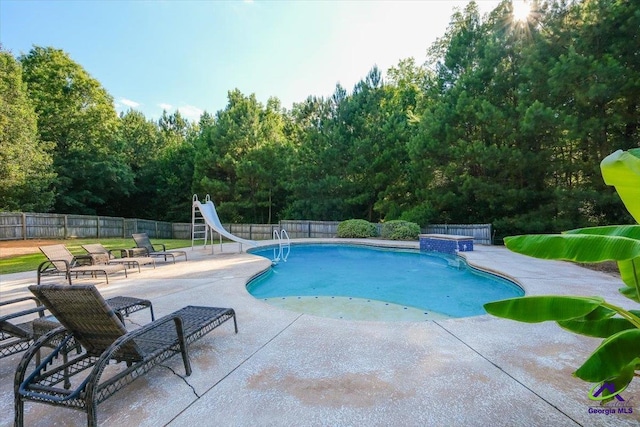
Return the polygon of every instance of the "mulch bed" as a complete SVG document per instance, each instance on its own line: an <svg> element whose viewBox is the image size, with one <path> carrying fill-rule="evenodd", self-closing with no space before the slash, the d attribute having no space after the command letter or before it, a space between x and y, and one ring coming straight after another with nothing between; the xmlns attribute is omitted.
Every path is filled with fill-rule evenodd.
<svg viewBox="0 0 640 427"><path fill-rule="evenodd" d="M619 270L615 261L608 261L600 263L577 263L582 267L597 271L599 271L610 274L617 277L621 277L620 276Z"/></svg>
<svg viewBox="0 0 640 427"><path fill-rule="evenodd" d="M30 254L39 252L38 246L43 246L61 243L61 240L43 239L37 239L33 240L18 240L0 241L0 258L9 258L14 256Z"/></svg>

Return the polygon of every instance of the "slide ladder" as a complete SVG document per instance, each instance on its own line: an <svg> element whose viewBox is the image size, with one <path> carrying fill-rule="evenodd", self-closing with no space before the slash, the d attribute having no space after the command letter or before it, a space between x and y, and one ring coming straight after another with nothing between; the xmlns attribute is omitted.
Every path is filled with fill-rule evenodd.
<svg viewBox="0 0 640 427"><path fill-rule="evenodd" d="M290 240L288 234L285 229L281 229L280 232L276 229L277 230L273 230L273 239L278 241L278 248L274 248L274 257L273 262L276 263L280 261L286 262L290 252Z"/></svg>
<svg viewBox="0 0 640 427"><path fill-rule="evenodd" d="M225 229L219 218L214 204L207 193L204 205L199 201L197 195L194 194L193 199L192 231L194 238L197 234L197 238L203 238L205 247L208 239L208 233L211 232L212 251L213 253L213 232L215 231L220 236L220 247L222 252L222 237L240 243L240 252L243 244L256 247L258 242L245 239L232 234ZM206 225L202 235L200 216ZM192 243L194 241L192 237Z"/></svg>
<svg viewBox="0 0 640 427"><path fill-rule="evenodd" d="M207 243L209 228L200 210L196 206L195 202L198 201L198 197L194 193L193 197L192 212L192 251L196 241L203 240L203 244L206 248ZM213 244L213 234L212 236L212 246Z"/></svg>

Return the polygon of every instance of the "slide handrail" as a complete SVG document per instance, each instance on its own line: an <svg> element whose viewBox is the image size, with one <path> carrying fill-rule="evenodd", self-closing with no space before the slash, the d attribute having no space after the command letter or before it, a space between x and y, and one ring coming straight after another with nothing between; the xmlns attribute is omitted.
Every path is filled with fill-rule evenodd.
<svg viewBox="0 0 640 427"><path fill-rule="evenodd" d="M207 226L218 233L222 239L223 236L230 240L240 243L240 249L242 252L242 244L256 247L258 243L252 240L244 239L238 236L232 234L225 229L220 220L213 202L207 193L204 204L197 199L197 195L194 195L193 200L194 207L197 208L204 219Z"/></svg>

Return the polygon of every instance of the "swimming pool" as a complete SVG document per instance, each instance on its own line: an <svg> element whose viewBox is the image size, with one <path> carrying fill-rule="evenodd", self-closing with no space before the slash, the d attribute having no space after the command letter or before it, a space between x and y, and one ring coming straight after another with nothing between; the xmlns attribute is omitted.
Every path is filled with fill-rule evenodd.
<svg viewBox="0 0 640 427"><path fill-rule="evenodd" d="M280 262L247 284L247 290L255 297L277 306L306 313L338 318L372 320L425 320L454 317L465 317L485 314L483 304L490 301L524 295L524 291L514 283L498 276L469 267L461 257L420 252L416 250L387 249L378 247L335 244L306 244L291 246L291 252L286 262ZM272 259L273 247L250 251L250 253Z"/></svg>

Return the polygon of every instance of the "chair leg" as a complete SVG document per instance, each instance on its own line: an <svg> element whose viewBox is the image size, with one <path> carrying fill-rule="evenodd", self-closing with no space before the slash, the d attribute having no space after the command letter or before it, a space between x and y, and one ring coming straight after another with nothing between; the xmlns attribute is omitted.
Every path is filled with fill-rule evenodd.
<svg viewBox="0 0 640 427"><path fill-rule="evenodd" d="M96 402L92 401L90 402L86 402L87 410L87 426L90 427L97 427L98 423L97 422L97 407Z"/></svg>
<svg viewBox="0 0 640 427"><path fill-rule="evenodd" d="M70 380L69 369L65 367L64 374L64 388L68 390L69 389L71 388L71 384ZM68 360L68 354L66 350L66 348L63 352L63 362L66 367Z"/></svg>
<svg viewBox="0 0 640 427"><path fill-rule="evenodd" d="M24 427L24 402L17 392L16 393L15 398L15 402L14 427Z"/></svg>
<svg viewBox="0 0 640 427"><path fill-rule="evenodd" d="M176 327L178 336L178 340L180 347L184 365L185 367L186 376L190 376L192 372L191 366L189 361L188 348L184 337L184 333L183 328L182 319L177 316L174 320Z"/></svg>

